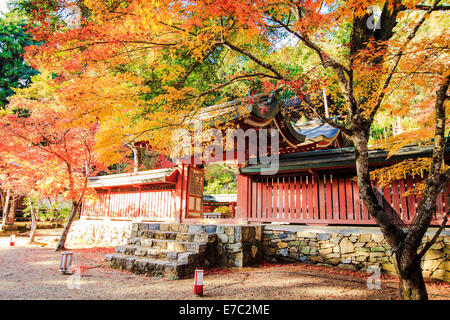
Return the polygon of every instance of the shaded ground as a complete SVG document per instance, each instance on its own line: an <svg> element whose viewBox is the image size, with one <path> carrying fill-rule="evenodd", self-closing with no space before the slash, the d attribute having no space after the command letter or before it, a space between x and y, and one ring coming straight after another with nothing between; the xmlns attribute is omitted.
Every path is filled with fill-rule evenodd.
<svg viewBox="0 0 450 320"><path fill-rule="evenodd" d="M257 268L231 269L215 269L206 273L204 283L204 297L198 298L193 293L193 279L179 280L169 280L162 278L151 278L110 269L102 266L104 253L113 252L113 248L79 248L74 247L70 249L74 254L73 268L76 272L71 276L58 274L61 254L54 251L59 230L39 230L37 239L42 245L28 245L28 238L16 237L16 247L9 247L9 238L0 237L0 299L174 299L284 299L288 300L301 299L355 299L359 300L374 299L398 299L398 280L392 277L382 276L380 289L370 290L367 286L367 273L355 272L338 269L301 264L280 265L264 264ZM450 285L446 283L430 282L426 284L431 299L450 299Z"/></svg>
<svg viewBox="0 0 450 320"><path fill-rule="evenodd" d="M11 233L12 234L16 234L19 233L21 234L29 232L31 228L31 221L17 221L13 224L15 225L8 226L10 225L2 226L2 230L0 230L0 237L9 237ZM60 222L38 221L37 224L37 228L38 230L43 229L48 229L61 228L65 225L64 224Z"/></svg>

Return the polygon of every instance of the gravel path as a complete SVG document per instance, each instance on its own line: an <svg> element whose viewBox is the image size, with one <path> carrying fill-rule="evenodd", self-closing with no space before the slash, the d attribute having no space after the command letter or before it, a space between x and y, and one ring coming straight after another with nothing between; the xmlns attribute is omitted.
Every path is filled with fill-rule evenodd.
<svg viewBox="0 0 450 320"><path fill-rule="evenodd" d="M366 280L368 275L362 272L354 272L331 268L300 264L281 265L265 264L257 268L229 269L215 269L205 274L204 287L204 297L198 298L193 293L193 279L169 280L162 278L152 278L114 270L103 266L103 255L114 250L110 247L98 247L82 248L78 245L70 248L74 253L73 267L76 272L71 276L58 274L58 270L61 254L54 251L57 237L59 231L49 230L39 232L37 240L45 246L28 244L28 238L17 237L15 247L9 247L9 237L0 237L0 299L178 299L307 299L355 299L359 300L376 299L398 299L398 280L392 277L382 277L380 289L368 290ZM450 285L445 283L429 282L427 286L431 299L450 299Z"/></svg>

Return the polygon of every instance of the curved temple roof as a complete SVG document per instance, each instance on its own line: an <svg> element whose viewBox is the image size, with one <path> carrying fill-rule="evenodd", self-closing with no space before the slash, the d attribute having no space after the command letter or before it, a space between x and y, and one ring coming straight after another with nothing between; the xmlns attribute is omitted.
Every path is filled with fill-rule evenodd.
<svg viewBox="0 0 450 320"><path fill-rule="evenodd" d="M201 121L207 126L216 127L221 124L226 123L235 125L243 129L255 128L256 129L267 129L271 128L280 130L280 149L282 153L321 149L329 147L339 136L340 130L329 125L318 119L314 119L301 123L293 123L285 111L286 107L293 108L299 108L302 102L300 98L294 98L287 101L280 100L277 90L269 94L260 94L205 108L197 115L193 122Z"/></svg>

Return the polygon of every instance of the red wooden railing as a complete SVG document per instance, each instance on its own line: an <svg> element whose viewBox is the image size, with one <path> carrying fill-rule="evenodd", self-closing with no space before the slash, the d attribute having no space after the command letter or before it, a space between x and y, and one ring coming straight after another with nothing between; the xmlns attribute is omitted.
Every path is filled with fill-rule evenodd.
<svg viewBox="0 0 450 320"><path fill-rule="evenodd" d="M151 221L169 221L174 219L176 211L176 201L175 190L173 186L144 186L140 188L115 188L105 192L98 191L96 198L89 200L85 200L83 204L81 216L88 218L100 218L121 219L127 220L139 218Z"/></svg>
<svg viewBox="0 0 450 320"><path fill-rule="evenodd" d="M258 177L251 179L249 196L250 200L247 212L249 221L260 222L285 222L315 224L351 224L360 225L375 224L362 200L356 181L351 177L327 175L303 175L298 176ZM416 188L417 184L421 181L420 177L408 177L405 179L396 181L387 186L377 189L378 196L384 198L384 205L397 220L399 224L411 224L416 214L417 208L421 200ZM440 224L444 213L450 204L442 189L437 199L437 209L432 224Z"/></svg>
<svg viewBox="0 0 450 320"><path fill-rule="evenodd" d="M245 219L251 222L275 222L317 224L342 224L365 225L375 224L361 198L357 184L353 177L328 174L322 175L277 176L271 177L266 176L248 177L238 185L245 190L238 194L238 211L243 212L238 214L238 220ZM148 221L174 221L180 208L176 204L179 199L176 195L174 186L149 186L114 188L103 191L99 190L96 199L84 201L81 216L88 218L100 219L104 218L130 220L138 218ZM399 224L412 224L422 197L416 190L418 183L423 180L419 177L408 177L376 190L379 198L383 200L386 210L392 214ZM432 225L440 224L445 211L449 208L449 200L442 190L437 199L437 209L432 221ZM181 216L183 220L188 219Z"/></svg>

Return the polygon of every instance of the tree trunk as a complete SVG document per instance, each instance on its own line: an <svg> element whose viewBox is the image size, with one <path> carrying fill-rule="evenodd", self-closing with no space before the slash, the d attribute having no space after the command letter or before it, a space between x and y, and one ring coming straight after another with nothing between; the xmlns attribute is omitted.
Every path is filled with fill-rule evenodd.
<svg viewBox="0 0 450 320"><path fill-rule="evenodd" d="M9 225L13 225L14 224L17 207L17 203L19 199L19 197L13 197L12 199L12 203L8 212L6 218L5 224Z"/></svg>
<svg viewBox="0 0 450 320"><path fill-rule="evenodd" d="M56 251L64 250L65 248L65 244L68 233L73 222L75 218L81 203L82 202L75 202L77 203L73 203L73 209L66 224L62 233L59 241L56 247Z"/></svg>
<svg viewBox="0 0 450 320"><path fill-rule="evenodd" d="M32 223L30 233L30 243L34 243L35 235L36 235L37 225L38 216L40 208L40 203L38 200L38 204L36 210L37 211L33 210L33 207L31 199L29 199L30 210L32 219Z"/></svg>
<svg viewBox="0 0 450 320"><path fill-rule="evenodd" d="M9 206L10 202L11 192L10 188L8 188L6 193L6 197L5 197L3 210L2 215L2 225L8 224L6 223L9 211Z"/></svg>
<svg viewBox="0 0 450 320"><path fill-rule="evenodd" d="M416 253L416 258L412 260L414 262L403 270L399 270L401 278L400 281L400 289L401 295L403 300L428 300L428 296L424 280L423 278L420 258L418 258Z"/></svg>

